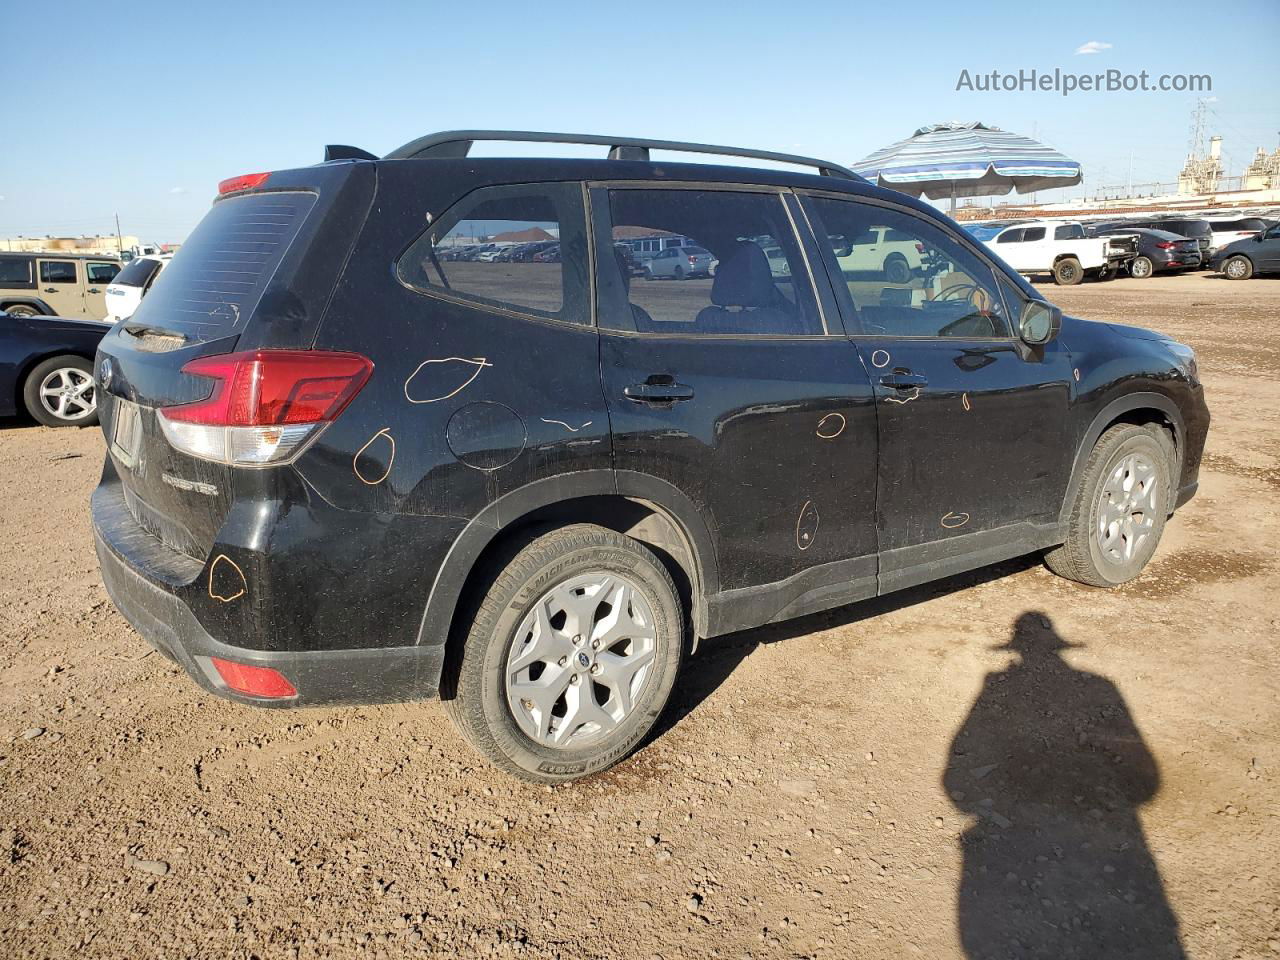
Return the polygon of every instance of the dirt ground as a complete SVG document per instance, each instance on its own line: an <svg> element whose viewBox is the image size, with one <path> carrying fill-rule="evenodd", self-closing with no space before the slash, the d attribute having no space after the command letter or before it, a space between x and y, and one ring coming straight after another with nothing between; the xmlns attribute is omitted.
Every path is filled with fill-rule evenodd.
<svg viewBox="0 0 1280 960"><path fill-rule="evenodd" d="M551 791L499 776L460 743L438 703L274 713L209 698L138 637L112 607L99 583L86 507L103 455L99 432L0 424L0 787L0 955L8 957L144 957L497 956L585 958L1124 957L1264 958L1280 956L1280 568L1280 280L1227 281L1200 275L1046 289L1069 313L1154 327L1195 346L1214 419L1199 496L1172 520L1152 567L1126 588L1099 592L1058 579L1033 560L1013 562L910 592L709 643L689 667L661 736L614 772Z"/></svg>

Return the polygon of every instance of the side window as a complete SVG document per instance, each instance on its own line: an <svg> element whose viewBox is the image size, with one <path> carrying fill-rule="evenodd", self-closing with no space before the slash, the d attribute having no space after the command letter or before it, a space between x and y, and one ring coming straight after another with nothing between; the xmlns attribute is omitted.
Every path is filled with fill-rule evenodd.
<svg viewBox="0 0 1280 960"><path fill-rule="evenodd" d="M1044 240L1046 233L1045 227L1024 228L1022 239L1025 242L1034 242Z"/></svg>
<svg viewBox="0 0 1280 960"><path fill-rule="evenodd" d="M801 251L782 199L778 194L708 190L617 189L608 191L609 224L596 229L597 242L608 243L610 229L615 237L634 237L643 232L680 238L681 246L666 251L677 263L660 271L661 280L622 280L630 308L615 306L604 319L616 328L663 334L808 336L825 334ZM665 279L678 271L680 283ZM603 254L596 261L604 266Z"/></svg>
<svg viewBox="0 0 1280 960"><path fill-rule="evenodd" d="M1082 239L1084 236L1083 228L1078 224L1069 224L1055 227L1054 232L1054 240L1067 240Z"/></svg>
<svg viewBox="0 0 1280 960"><path fill-rule="evenodd" d="M40 278L40 283L51 283L55 284L76 283L77 279L76 265L74 261L41 261L39 266Z"/></svg>
<svg viewBox="0 0 1280 960"><path fill-rule="evenodd" d="M12 258L0 257L0 286L7 287L29 288L35 285L32 276L32 261L28 259L19 257Z"/></svg>
<svg viewBox="0 0 1280 960"><path fill-rule="evenodd" d="M401 256L397 269L400 280L413 288L541 318L589 324L587 244L579 184L542 184L479 189L456 203ZM519 251L528 251L530 244L559 242L559 257L536 259ZM470 249L485 251L472 258Z"/></svg>
<svg viewBox="0 0 1280 960"><path fill-rule="evenodd" d="M1012 228L1000 234L997 238L996 243L1009 243L1020 242L1023 240L1024 230L1021 228Z"/></svg>
<svg viewBox="0 0 1280 960"><path fill-rule="evenodd" d="M120 271L120 267L117 263L97 262L91 262L86 265L88 281L91 285L105 285L111 283Z"/></svg>
<svg viewBox="0 0 1280 960"><path fill-rule="evenodd" d="M856 319L855 331L865 335L911 337L1007 338L1010 334L1004 303L993 273L986 263L943 226L901 211L856 201L813 197L809 202L822 223L817 235L829 237L823 252L831 255L827 268L845 281L836 292L847 292L846 309L851 307ZM883 228L885 241L874 249L839 242L841 237L854 237Z"/></svg>

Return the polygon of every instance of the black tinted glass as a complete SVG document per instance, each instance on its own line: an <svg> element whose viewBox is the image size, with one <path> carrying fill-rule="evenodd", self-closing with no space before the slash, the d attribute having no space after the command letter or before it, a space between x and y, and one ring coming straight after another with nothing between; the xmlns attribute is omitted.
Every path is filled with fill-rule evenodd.
<svg viewBox="0 0 1280 960"><path fill-rule="evenodd" d="M6 258L0 257L0 286L16 285L21 286L29 285L31 281L31 261L27 259Z"/></svg>
<svg viewBox="0 0 1280 960"><path fill-rule="evenodd" d="M281 192L243 195L216 202L160 276L132 319L139 323L186 332L205 339L242 330L315 201L314 194Z"/></svg>
<svg viewBox="0 0 1280 960"><path fill-rule="evenodd" d="M61 284L77 282L77 276L75 263L71 261L45 261L40 263L40 282Z"/></svg>
<svg viewBox="0 0 1280 960"><path fill-rule="evenodd" d="M137 287L144 287L148 283L160 266L160 261L147 258L137 258L127 264L115 278L114 282L121 285Z"/></svg>

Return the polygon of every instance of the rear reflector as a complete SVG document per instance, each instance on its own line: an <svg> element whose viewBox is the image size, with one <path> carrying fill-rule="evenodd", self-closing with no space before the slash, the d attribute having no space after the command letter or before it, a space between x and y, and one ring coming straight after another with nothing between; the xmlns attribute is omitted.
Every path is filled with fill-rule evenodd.
<svg viewBox="0 0 1280 960"><path fill-rule="evenodd" d="M215 657L210 659L218 674L230 690L246 695L265 698L287 698L296 696L297 692L293 685L279 672L270 668L241 664Z"/></svg>
<svg viewBox="0 0 1280 960"><path fill-rule="evenodd" d="M372 373L373 363L359 354L320 351L258 350L198 358L183 366L182 373L213 380L210 394L202 400L158 410L160 427L172 447L199 458L234 465L265 465L283 462L295 455L324 425L336 418L366 383Z"/></svg>
<svg viewBox="0 0 1280 960"><path fill-rule="evenodd" d="M222 180L218 186L218 194L221 195L256 188L265 183L270 175L269 171L242 175Z"/></svg>

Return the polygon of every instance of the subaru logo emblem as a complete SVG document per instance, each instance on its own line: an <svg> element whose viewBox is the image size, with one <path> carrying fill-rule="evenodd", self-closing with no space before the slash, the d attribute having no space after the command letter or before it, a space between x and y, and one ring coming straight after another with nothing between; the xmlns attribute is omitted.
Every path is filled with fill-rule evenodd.
<svg viewBox="0 0 1280 960"><path fill-rule="evenodd" d="M585 652L579 652L577 655L577 661L582 668L588 668L590 665L590 659Z"/></svg>
<svg viewBox="0 0 1280 960"><path fill-rule="evenodd" d="M101 386L104 390L109 387L112 381L114 374L113 364L110 358L104 357L101 364L100 371Z"/></svg>

